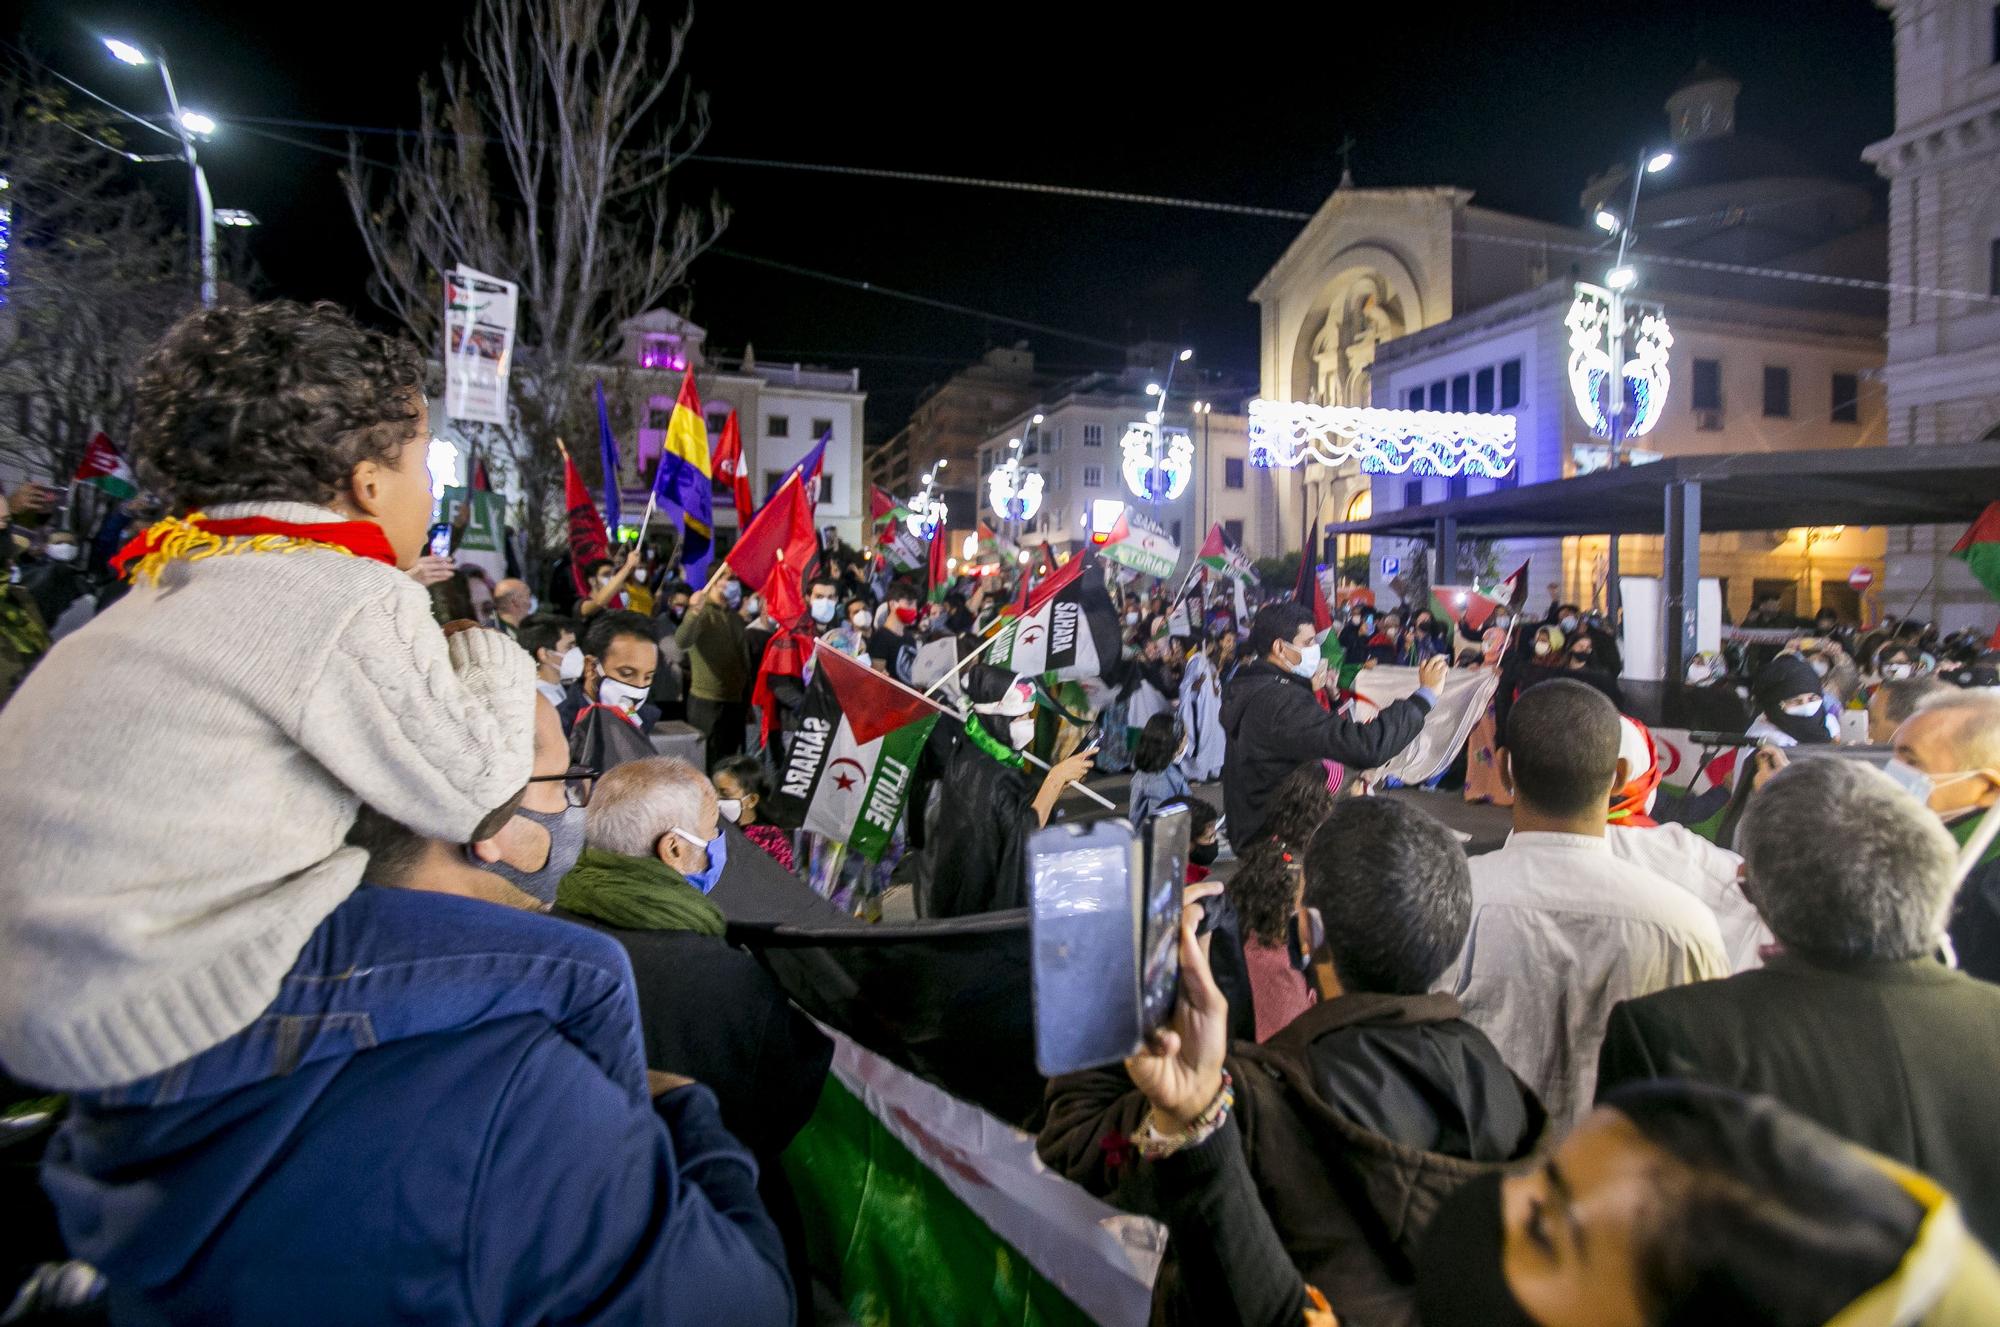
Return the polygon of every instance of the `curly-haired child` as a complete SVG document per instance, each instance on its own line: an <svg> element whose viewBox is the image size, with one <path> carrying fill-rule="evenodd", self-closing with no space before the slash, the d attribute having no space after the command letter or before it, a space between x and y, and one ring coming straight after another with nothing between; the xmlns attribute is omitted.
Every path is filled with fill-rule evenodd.
<svg viewBox="0 0 2000 1327"><path fill-rule="evenodd" d="M0 712L0 817L10 840L0 873L0 1055L13 1075L48 1087L91 1090L132 1082L180 1063L241 1031L269 1006L309 935L360 881L366 854L342 841L364 802L430 837L462 843L525 787L532 758L534 663L501 634L474 628L447 637L432 619L429 595L402 570L420 555L431 510L422 363L413 345L365 330L332 306L282 303L200 310L177 323L141 367L134 446L146 479L166 496L170 516L132 542L119 560L134 588L87 626L60 642Z"/></svg>

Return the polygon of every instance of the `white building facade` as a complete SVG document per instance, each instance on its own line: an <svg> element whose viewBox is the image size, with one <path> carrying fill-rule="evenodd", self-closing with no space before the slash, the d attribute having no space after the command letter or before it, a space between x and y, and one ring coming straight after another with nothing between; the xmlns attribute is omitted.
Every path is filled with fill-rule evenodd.
<svg viewBox="0 0 2000 1327"><path fill-rule="evenodd" d="M2000 446L2000 8L1988 0L1877 0L1894 15L1896 132L1862 154L1890 184L1890 279L1899 287L1889 296L1887 378L1888 443L1894 447L1987 441ZM1900 612L1912 604L1946 631L1992 626L1993 600L1948 552L1962 531L1952 527L1908 527L1891 532L1884 598Z"/></svg>
<svg viewBox="0 0 2000 1327"><path fill-rule="evenodd" d="M638 524L684 375L693 371L713 453L731 410L736 411L754 501L761 504L793 465L802 460L821 436L828 436L815 522L854 547L863 543L866 508L862 455L866 395L859 386L859 370L759 362L750 350L739 357L709 354L704 330L666 311L654 311L625 325L621 361L605 389L624 393L635 426L620 437L626 470L621 478L628 524ZM736 512L731 487L718 481L712 490L718 541L729 544L749 514Z"/></svg>

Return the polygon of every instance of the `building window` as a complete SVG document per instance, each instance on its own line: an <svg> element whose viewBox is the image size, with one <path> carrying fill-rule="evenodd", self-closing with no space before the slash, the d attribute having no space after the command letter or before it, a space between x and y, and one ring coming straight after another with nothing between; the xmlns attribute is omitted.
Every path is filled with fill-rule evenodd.
<svg viewBox="0 0 2000 1327"><path fill-rule="evenodd" d="M764 496L763 501L768 502L791 471L787 469L769 469L764 472ZM832 476L822 469L818 486L819 491L814 500L817 503L826 503L832 499Z"/></svg>
<svg viewBox="0 0 2000 1327"><path fill-rule="evenodd" d="M1241 549L1244 533L1244 524L1242 520L1236 519L1226 519L1222 523L1226 539L1234 546Z"/></svg>
<svg viewBox="0 0 2000 1327"><path fill-rule="evenodd" d="M1722 410L1720 366L1719 360L1696 358L1693 362L1693 372L1691 394L1691 408L1698 411L1718 411Z"/></svg>
<svg viewBox="0 0 2000 1327"><path fill-rule="evenodd" d="M1183 526L1181 521L1177 519L1170 522L1170 529L1169 534L1171 539L1176 545L1182 541L1183 533Z"/></svg>
<svg viewBox="0 0 2000 1327"><path fill-rule="evenodd" d="M1498 406L1502 411L1518 407L1522 401L1522 360L1514 359L1502 363L1499 367L1500 388Z"/></svg>
<svg viewBox="0 0 2000 1327"><path fill-rule="evenodd" d="M1495 396L1495 369L1491 367L1479 369L1474 378L1474 410L1480 413L1490 413L1494 410Z"/></svg>
<svg viewBox="0 0 2000 1327"><path fill-rule="evenodd" d="M711 411L706 416L706 427L710 438L719 438L727 422L727 413L720 411Z"/></svg>
<svg viewBox="0 0 2000 1327"><path fill-rule="evenodd" d="M1462 374L1452 378L1450 386L1450 399L1452 411L1461 413L1470 412L1472 393L1470 374Z"/></svg>
<svg viewBox="0 0 2000 1327"><path fill-rule="evenodd" d="M827 437L831 434L833 427L832 419L820 418L814 418L812 422L811 432L810 436L816 441L823 437Z"/></svg>
<svg viewBox="0 0 2000 1327"><path fill-rule="evenodd" d="M654 431L663 431L668 428L671 416L672 406L655 403L649 406L646 425L647 429Z"/></svg>
<svg viewBox="0 0 2000 1327"><path fill-rule="evenodd" d="M1992 11L1990 28L1991 36L1991 63L2000 65L2000 4L1995 4ZM1999 289L1993 293L2000 293ZM1995 242L2000 245L2000 240Z"/></svg>
<svg viewBox="0 0 2000 1327"><path fill-rule="evenodd" d="M1082 445L1087 448L1094 448L1103 446L1103 425L1094 423L1087 423L1082 426Z"/></svg>
<svg viewBox="0 0 2000 1327"><path fill-rule="evenodd" d="M1777 366L1766 366L1763 371L1763 416L1770 418L1789 418L1791 413L1790 404L1790 386L1789 369Z"/></svg>
<svg viewBox="0 0 2000 1327"><path fill-rule="evenodd" d="M1990 241L1989 264L1989 295L2000 296L2000 237L1995 237ZM1996 9L1996 27L2000 27L2000 9Z"/></svg>
<svg viewBox="0 0 2000 1327"><path fill-rule="evenodd" d="M1469 489L1469 478L1462 474L1448 478L1446 486L1446 498L1453 500L1463 498L1467 496Z"/></svg>
<svg viewBox="0 0 2000 1327"><path fill-rule="evenodd" d="M1857 423L1859 419L1858 409L1859 377L1852 373L1833 373L1832 381L1831 420L1837 423Z"/></svg>
<svg viewBox="0 0 2000 1327"><path fill-rule="evenodd" d="M1045 431L1045 451L1052 454L1059 451L1062 443L1062 428L1059 426L1053 429Z"/></svg>
<svg viewBox="0 0 2000 1327"><path fill-rule="evenodd" d="M1423 505L1424 493L1424 485L1421 479L1407 481L1404 486L1403 507L1408 508Z"/></svg>
<svg viewBox="0 0 2000 1327"><path fill-rule="evenodd" d="M765 436L769 438L784 438L789 437L789 417L781 415L768 415L766 421Z"/></svg>
<svg viewBox="0 0 2000 1327"><path fill-rule="evenodd" d="M1087 465L1082 468L1082 483L1085 488L1095 489L1103 486L1103 467L1095 465ZM1090 445L1088 441L1089 430L1100 427L1093 425L1086 425L1086 445Z"/></svg>
<svg viewBox="0 0 2000 1327"><path fill-rule="evenodd" d="M1241 458L1226 458L1224 464L1225 487L1231 489L1242 489L1245 484L1245 461Z"/></svg>
<svg viewBox="0 0 2000 1327"><path fill-rule="evenodd" d="M1406 408L1413 411L1419 411L1425 409L1425 390L1421 387L1408 389L1406 400Z"/></svg>
<svg viewBox="0 0 2000 1327"><path fill-rule="evenodd" d="M1447 407L1447 397L1448 385L1445 381L1441 380L1430 384L1428 391L1428 409L1435 411L1444 411Z"/></svg>
<svg viewBox="0 0 2000 1327"><path fill-rule="evenodd" d="M1515 466L1502 475L1493 480L1492 491L1496 492L1517 488L1520 482L1521 464L1517 459Z"/></svg>

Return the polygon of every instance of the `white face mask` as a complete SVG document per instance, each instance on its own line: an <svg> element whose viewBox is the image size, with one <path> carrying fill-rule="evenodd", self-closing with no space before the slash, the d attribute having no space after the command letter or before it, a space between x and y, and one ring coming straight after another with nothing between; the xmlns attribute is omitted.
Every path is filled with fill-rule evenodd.
<svg viewBox="0 0 2000 1327"><path fill-rule="evenodd" d="M742 808L742 803L740 799L732 798L719 798L718 803L719 813L724 820L734 823L738 821Z"/></svg>
<svg viewBox="0 0 2000 1327"><path fill-rule="evenodd" d="M600 680L598 700L601 704L622 710L628 713L635 713L648 694L649 688L637 687L609 678Z"/></svg>
<svg viewBox="0 0 2000 1327"><path fill-rule="evenodd" d="M1127 627L1137 625L1140 615L1136 612L1127 612L1124 616L1124 623Z"/></svg>
<svg viewBox="0 0 2000 1327"><path fill-rule="evenodd" d="M641 567L635 569L632 574L632 578L637 584L644 585L646 582L648 573L646 568Z"/></svg>
<svg viewBox="0 0 2000 1327"><path fill-rule="evenodd" d="M1315 652L1310 644L1303 646L1293 644L1292 648L1300 651L1300 658L1290 666L1290 670L1294 675L1310 680L1317 672L1321 663L1320 656Z"/></svg>
<svg viewBox="0 0 2000 1327"><path fill-rule="evenodd" d="M763 609L763 603L760 596L753 595L746 601L745 608L748 615L753 619L762 615Z"/></svg>
<svg viewBox="0 0 2000 1327"><path fill-rule="evenodd" d="M1928 807L1930 799L1937 788L1955 783L1974 776L1979 771L1966 771L1937 776L1931 775L1910 765L1899 758L1893 758L1881 768L1887 775L1918 801Z"/></svg>
<svg viewBox="0 0 2000 1327"><path fill-rule="evenodd" d="M815 599L809 602L809 610L812 617L815 622L823 625L831 622L836 615L837 605L833 599Z"/></svg>
<svg viewBox="0 0 2000 1327"><path fill-rule="evenodd" d="M864 613L857 613L850 616L850 624L856 631L866 631L869 626L869 616Z"/></svg>
<svg viewBox="0 0 2000 1327"><path fill-rule="evenodd" d="M75 561L80 553L79 545L71 544L51 544L47 546L45 552L48 559L57 563L69 563Z"/></svg>
<svg viewBox="0 0 2000 1327"><path fill-rule="evenodd" d="M1559 624L1566 633L1574 632L1579 621L1573 616L1565 616L1560 619Z"/></svg>
<svg viewBox="0 0 2000 1327"><path fill-rule="evenodd" d="M584 669L584 657L579 646L573 645L561 657L559 665L559 679L565 683L576 681L582 677Z"/></svg>
<svg viewBox="0 0 2000 1327"><path fill-rule="evenodd" d="M1011 719L1009 725L1009 735L1012 746L1017 750L1022 750L1031 744L1035 736L1036 720L1034 714L1028 713Z"/></svg>
<svg viewBox="0 0 2000 1327"><path fill-rule="evenodd" d="M1822 709L1823 701L1817 697L1809 700L1799 701L1784 704L1780 707L1786 715L1798 718L1805 718L1817 715Z"/></svg>
<svg viewBox="0 0 2000 1327"><path fill-rule="evenodd" d="M1545 656L1550 653L1551 647L1548 641L1544 640L1536 640L1533 645L1533 653L1538 656Z"/></svg>
<svg viewBox="0 0 2000 1327"><path fill-rule="evenodd" d="M1913 666L1907 663L1898 662L1885 665L1881 670L1884 680L1905 680L1912 676Z"/></svg>

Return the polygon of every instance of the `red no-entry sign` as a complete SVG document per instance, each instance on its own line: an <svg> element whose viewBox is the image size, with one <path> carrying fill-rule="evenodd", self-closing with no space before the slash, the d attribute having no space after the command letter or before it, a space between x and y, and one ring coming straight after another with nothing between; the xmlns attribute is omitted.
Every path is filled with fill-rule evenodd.
<svg viewBox="0 0 2000 1327"><path fill-rule="evenodd" d="M1850 587L1857 592L1866 590L1872 583L1874 579L1874 573L1872 569L1866 566L1856 566L1848 575L1847 582Z"/></svg>

